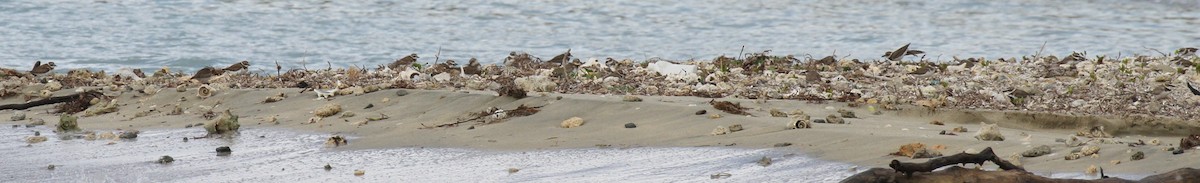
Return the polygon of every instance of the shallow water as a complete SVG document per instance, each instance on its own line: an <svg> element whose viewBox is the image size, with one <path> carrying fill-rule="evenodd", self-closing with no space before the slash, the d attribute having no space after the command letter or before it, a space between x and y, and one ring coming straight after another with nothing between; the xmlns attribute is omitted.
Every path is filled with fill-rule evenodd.
<svg viewBox="0 0 1200 183"><path fill-rule="evenodd" d="M500 62L510 51L525 51L547 58L569 49L578 57L606 57L642 59L657 57L674 60L709 59L721 54L736 55L744 45L747 53L773 49L774 54L821 55L836 54L853 58L877 58L881 53L910 42L933 58L947 59L951 56L1010 56L1032 55L1044 46L1046 54L1064 55L1074 51L1087 51L1091 54L1158 54L1146 48L1169 52L1179 47L1198 46L1200 18L1200 3L1188 0L1146 0L998 1L976 0L803 1L761 0L747 1L709 0L681 3L666 1L487 1L397 1L375 0L349 1L316 0L298 1L264 0L15 0L0 2L0 66L27 69L34 60L56 61L61 68L171 67L190 71L205 65L223 65L246 59L254 61L254 69L273 70L273 60L292 67L324 68L328 61L338 66L359 65L374 67L411 53L420 53L422 62L432 62L440 46L442 59L464 60L474 56L485 62Z"/></svg>
<svg viewBox="0 0 1200 183"><path fill-rule="evenodd" d="M341 150L326 148L322 145L324 135L261 129L246 129L235 139L197 139L182 143L183 136L201 136L205 131L197 128L178 130L151 130L143 132L135 141L120 140L109 146L109 140L61 140L45 127L27 128L9 128L5 126L0 133L0 153L6 154L4 163L0 163L0 182L346 182L350 181L395 182L628 182L707 181L711 174L725 172L733 175L725 180L737 182L835 182L854 173L849 170L851 165L817 160L787 152L766 149L688 148L572 149L516 152L439 148L404 148L373 150ZM51 140L26 147L23 137L31 135L35 130L51 136ZM234 153L228 156L217 156L213 149L220 146L230 146ZM755 161L764 156L774 158L774 163L767 167L758 166ZM163 155L173 156L176 161L166 165L152 163ZM352 175L355 169L365 170L367 175L359 177ZM322 170L325 163L334 166L332 171ZM507 168L518 168L520 172L509 174ZM47 170L46 165L57 165L56 170Z"/></svg>

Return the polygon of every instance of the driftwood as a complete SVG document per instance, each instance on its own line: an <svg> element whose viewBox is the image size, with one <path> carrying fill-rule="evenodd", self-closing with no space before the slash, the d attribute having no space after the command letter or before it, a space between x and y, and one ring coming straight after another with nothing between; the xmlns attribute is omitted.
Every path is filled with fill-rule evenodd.
<svg viewBox="0 0 1200 183"><path fill-rule="evenodd" d="M523 104L516 108L509 110L505 110L497 108L490 108L483 111L478 112L469 114L470 117L465 119L461 119L455 122L451 123L442 124L434 126L427 126L423 124L421 129L444 128L454 127L461 124L473 121L477 121L480 123L487 124L496 123L494 122L488 123L484 119L489 116L491 116L501 111L506 111L504 117L494 120L502 120L514 117L520 117L532 115L540 111L539 109L545 106L530 107Z"/></svg>
<svg viewBox="0 0 1200 183"><path fill-rule="evenodd" d="M840 181L844 183L895 183L918 182L1014 182L1037 183L1178 183L1193 182L1200 179L1200 169L1188 168L1182 168L1156 175L1149 176L1137 181L1118 178L1105 178L1093 180L1067 179L1060 179L1044 177L1027 172L1015 170L1003 171L988 171L964 168L960 167L951 167L944 170L930 173L919 174L912 177L908 177L895 171L885 168L873 168Z"/></svg>
<svg viewBox="0 0 1200 183"><path fill-rule="evenodd" d="M969 163L981 165L986 161L990 161L996 164L1003 170L1012 170L1025 171L1022 167L1015 165L996 156L991 148L989 147L976 154L960 153L952 155L933 159L923 163L903 163L897 160L894 160L888 165L898 172L902 172L910 178L914 172L930 172L938 168L951 165L960 164L965 164Z"/></svg>
<svg viewBox="0 0 1200 183"><path fill-rule="evenodd" d="M20 104L12 104L0 105L0 110L23 110L39 106L60 103L73 101L85 98L97 98L103 95L99 92L95 91L88 91L80 93L64 96L51 97L46 99L34 101L26 103Z"/></svg>

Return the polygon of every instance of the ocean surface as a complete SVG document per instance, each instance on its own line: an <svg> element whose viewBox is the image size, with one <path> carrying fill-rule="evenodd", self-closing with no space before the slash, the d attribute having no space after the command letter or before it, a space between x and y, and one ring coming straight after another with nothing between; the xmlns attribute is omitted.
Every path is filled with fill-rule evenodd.
<svg viewBox="0 0 1200 183"><path fill-rule="evenodd" d="M462 61L474 57L486 63L498 63L512 51L524 51L546 59L570 49L576 57L687 60L770 50L772 54L821 57L832 54L854 58L872 59L909 42L913 49L928 51L927 60L949 60L951 56L1016 57L1038 53L1063 55L1085 50L1091 55L1153 55L1200 44L1200 2L1189 0L1080 0L1049 1L1033 0L996 1L986 0L857 0L833 1L751 0L650 1L636 0L594 1L574 0L508 0L492 1L418 0L405 1L365 0L342 1L326 0L0 0L0 67L27 69L37 60L56 62L59 68L88 68L99 69L171 67L178 70L194 70L204 66L219 66L250 59L255 71L273 70L276 60L288 69L354 65L374 67L415 52L421 56L420 62L450 59Z"/></svg>

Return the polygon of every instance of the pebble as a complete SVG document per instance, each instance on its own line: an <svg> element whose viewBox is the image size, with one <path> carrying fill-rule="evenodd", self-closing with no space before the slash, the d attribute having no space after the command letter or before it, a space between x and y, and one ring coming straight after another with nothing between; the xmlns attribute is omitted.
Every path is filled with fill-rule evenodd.
<svg viewBox="0 0 1200 183"><path fill-rule="evenodd" d="M627 123L623 126L626 128L636 128L637 126L636 124L632 123Z"/></svg>
<svg viewBox="0 0 1200 183"><path fill-rule="evenodd" d="M774 147L785 147L793 145L792 143L782 142L784 143L778 143L774 144L773 148Z"/></svg>
<svg viewBox="0 0 1200 183"><path fill-rule="evenodd" d="M231 151L230 147L226 146L222 146L217 148L216 149L217 154L218 152L218 156L225 156L231 154L232 151Z"/></svg>
<svg viewBox="0 0 1200 183"><path fill-rule="evenodd" d="M1045 145L1041 145L1041 146L1036 147L1023 152L1021 155L1025 157L1037 157L1045 155L1050 154L1052 150L1050 146Z"/></svg>
<svg viewBox="0 0 1200 183"><path fill-rule="evenodd" d="M405 96L409 94L410 93L406 90L404 90L400 89L402 90L397 90L396 93L397 96Z"/></svg>
<svg viewBox="0 0 1200 183"><path fill-rule="evenodd" d="M1137 151L1132 155L1130 160L1133 161L1135 161L1140 160L1145 158L1145 156L1144 152L1140 151Z"/></svg>
<svg viewBox="0 0 1200 183"><path fill-rule="evenodd" d="M171 163L175 161L172 156L163 156L158 160L156 161L157 163L162 164L167 164Z"/></svg>
<svg viewBox="0 0 1200 183"><path fill-rule="evenodd" d="M622 101L627 102L642 102L643 100L637 96L627 95L623 97Z"/></svg>
<svg viewBox="0 0 1200 183"><path fill-rule="evenodd" d="M700 110L696 112L695 111L695 115L703 115L707 113L707 111L705 110Z"/></svg>

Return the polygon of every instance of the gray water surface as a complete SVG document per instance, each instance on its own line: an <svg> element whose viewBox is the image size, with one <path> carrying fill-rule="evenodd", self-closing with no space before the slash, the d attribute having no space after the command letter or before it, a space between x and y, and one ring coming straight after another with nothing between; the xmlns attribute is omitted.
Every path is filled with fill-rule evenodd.
<svg viewBox="0 0 1200 183"><path fill-rule="evenodd" d="M209 65L223 65L242 60L253 60L255 69L274 70L272 61L281 61L287 68L300 67L303 60L309 68L324 68L328 61L338 66L359 65L374 67L411 53L420 53L420 62L432 62L440 47L442 59L464 60L474 56L487 63L499 62L512 51L524 51L547 58L569 49L578 57L607 57L641 59L656 57L672 60L710 59L719 55L737 55L745 45L746 53L772 49L774 54L817 55L836 54L853 58L876 58L884 52L911 42L912 48L927 51L929 57L947 60L951 56L1017 57L1037 53L1045 42L1045 53L1061 55L1076 51L1088 51L1092 55L1158 54L1146 48L1169 52L1177 48L1200 46L1200 3L1187 0L1069 0L1065 1L905 0L789 1L785 0L615 1L552 0L452 1L417 0L413 1L359 0L351 1L316 0L298 1L264 0L0 0L0 66L28 69L35 60L56 61L60 68L155 68L166 66L190 70Z"/></svg>

